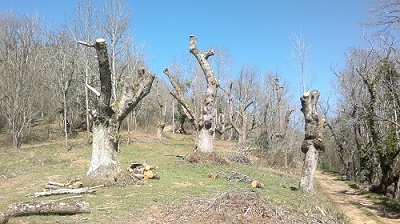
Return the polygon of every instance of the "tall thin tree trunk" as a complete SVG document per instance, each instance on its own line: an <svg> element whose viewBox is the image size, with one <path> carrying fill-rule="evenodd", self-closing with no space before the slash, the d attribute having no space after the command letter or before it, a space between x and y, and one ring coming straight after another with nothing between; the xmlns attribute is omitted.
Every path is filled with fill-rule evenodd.
<svg viewBox="0 0 400 224"><path fill-rule="evenodd" d="M89 108L89 92L87 85L85 85L85 97L86 115L86 143L89 144L90 140L90 125ZM89 78L88 63L89 63L87 59L86 58L85 67L85 83L89 83Z"/></svg>
<svg viewBox="0 0 400 224"><path fill-rule="evenodd" d="M66 149L68 146L68 129L67 112L67 98L65 90L63 93L63 111L64 109L63 117L64 123L63 121L64 129L65 145Z"/></svg>

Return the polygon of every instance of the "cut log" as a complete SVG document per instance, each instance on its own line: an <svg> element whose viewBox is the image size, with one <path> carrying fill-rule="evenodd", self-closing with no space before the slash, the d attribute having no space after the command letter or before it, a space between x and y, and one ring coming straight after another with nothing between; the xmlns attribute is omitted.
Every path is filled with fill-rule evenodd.
<svg viewBox="0 0 400 224"><path fill-rule="evenodd" d="M60 189L47 191L41 192L36 192L32 194L36 197L48 196L52 195L69 194L79 194L90 193L94 193L96 188L104 187L104 185L100 185L98 186L90 187L75 189Z"/></svg>
<svg viewBox="0 0 400 224"><path fill-rule="evenodd" d="M160 168L157 166L153 165L149 165L145 163L141 164L137 163L130 163L132 164L128 167L127 168L128 173L133 177L134 177L140 180L145 179L145 180L150 179L160 179L160 176L154 172Z"/></svg>
<svg viewBox="0 0 400 224"><path fill-rule="evenodd" d="M263 188L264 186L264 184L256 180L253 180L252 183L252 187L255 188Z"/></svg>
<svg viewBox="0 0 400 224"><path fill-rule="evenodd" d="M144 165L145 171L149 171L151 168L151 166L149 165Z"/></svg>
<svg viewBox="0 0 400 224"><path fill-rule="evenodd" d="M90 213L89 203L84 201L80 202L71 202L49 201L44 201L40 202L24 202L12 204L8 207L7 214L11 217L23 216L36 215L70 215L84 213Z"/></svg>
<svg viewBox="0 0 400 224"><path fill-rule="evenodd" d="M144 179L152 179L154 175L152 171L150 170L148 170L144 172Z"/></svg>
<svg viewBox="0 0 400 224"><path fill-rule="evenodd" d="M8 223L10 216L6 214L0 213L0 224L4 224Z"/></svg>
<svg viewBox="0 0 400 224"><path fill-rule="evenodd" d="M157 173L153 173L153 175L152 179L155 179L160 180L160 177Z"/></svg>
<svg viewBox="0 0 400 224"><path fill-rule="evenodd" d="M210 173L209 172L208 177L212 179L216 179L220 176L216 173Z"/></svg>
<svg viewBox="0 0 400 224"><path fill-rule="evenodd" d="M140 180L144 179L144 175L142 174L136 174L135 173L131 174L131 175Z"/></svg>
<svg viewBox="0 0 400 224"><path fill-rule="evenodd" d="M71 184L67 186L70 187L68 188L75 189L82 188L83 187L83 183L80 181L76 181Z"/></svg>

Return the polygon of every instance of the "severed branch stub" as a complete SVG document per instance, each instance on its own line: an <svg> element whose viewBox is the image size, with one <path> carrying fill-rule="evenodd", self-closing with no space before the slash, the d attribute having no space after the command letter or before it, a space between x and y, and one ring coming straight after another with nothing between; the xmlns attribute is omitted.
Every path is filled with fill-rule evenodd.
<svg viewBox="0 0 400 224"><path fill-rule="evenodd" d="M319 155L325 148L323 140L323 129L325 125L325 119L320 118L317 112L317 105L320 94L317 90L312 90L314 91L304 93L302 97L300 98L302 106L301 111L303 112L305 120L305 137L301 146L301 149L305 156L303 168L301 175L299 187L300 190L308 192L312 192L315 172L317 165Z"/></svg>
<svg viewBox="0 0 400 224"><path fill-rule="evenodd" d="M190 53L194 55L203 71L207 85L206 93L203 102L199 115L195 114L193 109L189 107L188 103L185 101L182 89L171 74L167 68L163 72L168 76L171 83L175 90L169 93L180 103L185 114L194 126L197 132L197 140L195 150L204 153L209 153L213 152L213 138L215 130L215 120L216 112L215 103L219 84L209 63L207 60L210 56L214 55L214 50L209 50L205 52L201 52L197 47L197 40L195 36L191 34L189 47Z"/></svg>

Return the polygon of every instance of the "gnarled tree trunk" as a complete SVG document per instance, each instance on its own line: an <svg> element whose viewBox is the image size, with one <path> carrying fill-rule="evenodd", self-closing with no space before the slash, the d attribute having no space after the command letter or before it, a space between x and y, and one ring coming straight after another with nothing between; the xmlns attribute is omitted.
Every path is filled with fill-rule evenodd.
<svg viewBox="0 0 400 224"><path fill-rule="evenodd" d="M170 73L167 68L163 72L169 77L170 81L174 88L176 92L170 92L173 97L177 99L180 104L182 105L184 113L195 127L198 133L196 147L200 152L208 153L213 151L213 136L215 129L214 121L215 117L215 101L218 88L219 84L214 74L208 61L207 62L208 57L214 55L214 50L211 50L201 53L197 47L197 40L195 36L191 35L190 38L190 44L189 48L191 53L195 56L199 63L204 73L206 79L207 85L206 95L203 104L200 116L196 119L193 111L186 102L183 95L183 91Z"/></svg>
<svg viewBox="0 0 400 224"><path fill-rule="evenodd" d="M139 79L136 83L132 77L125 77L121 79L118 98L111 106L110 101L112 94L111 75L107 51L106 44L104 39L97 39L95 44L91 45L83 42L79 43L96 49L99 66L101 89L98 93L93 87L89 87L99 98L97 102L96 108L91 114L93 121L93 143L92 158L89 170L87 174L89 177L102 178L113 178L121 171L117 159L117 153L119 150L119 131L121 123L125 118L134 108L150 91L155 76L149 72L145 72L144 68L138 69Z"/></svg>
<svg viewBox="0 0 400 224"><path fill-rule="evenodd" d="M219 84L216 78L208 61L207 62L208 57L214 55L214 50L210 50L203 53L198 50L197 45L197 40L195 36L191 34L190 39L190 44L189 48L191 53L195 56L199 63L204 73L206 79L207 85L206 95L203 103L203 107L201 111L200 120L199 120L197 129L199 133L197 146L199 151L204 152L213 152L213 136L215 129L214 123L215 115L215 101Z"/></svg>
<svg viewBox="0 0 400 224"><path fill-rule="evenodd" d="M302 144L301 149L305 156L303 168L301 175L299 187L300 190L308 192L312 192L314 187L314 178L315 172L317 165L320 152L324 150L324 145L322 135L325 120L320 118L317 112L317 104L320 93L316 90L312 90L314 91L304 93L300 100L301 100L302 107L301 111L303 112L305 119L305 137Z"/></svg>

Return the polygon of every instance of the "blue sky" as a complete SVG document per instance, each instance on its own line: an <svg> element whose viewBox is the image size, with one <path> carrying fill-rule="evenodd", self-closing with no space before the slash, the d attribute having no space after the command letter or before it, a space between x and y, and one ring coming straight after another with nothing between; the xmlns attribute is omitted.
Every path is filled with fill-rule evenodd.
<svg viewBox="0 0 400 224"><path fill-rule="evenodd" d="M258 0L204 0L200 1L188 0L126 0L126 5L132 9L132 20L130 32L136 42L145 43L147 58L147 63L152 71L161 75L163 68L169 66L176 56L188 52L189 35L193 34L197 36L199 49L206 51L210 46L222 46L228 49L234 63L234 75L240 70L241 66L246 65L256 66L262 72L272 71L277 72L290 83L291 87L296 95L301 96L300 79L299 73L290 58L293 47L291 39L291 34L301 32L309 46L308 60L310 65L310 74L316 78L312 88L320 90L323 96L333 93L332 83L333 75L330 70L330 66L344 67L347 52L348 48L362 45L360 23L368 20L368 8L372 0L283 0L276 1ZM10 10L15 13L22 14L32 14L37 13L49 24L65 23L72 16L77 0L0 0L0 11ZM101 5L103 0L98 0Z"/></svg>

